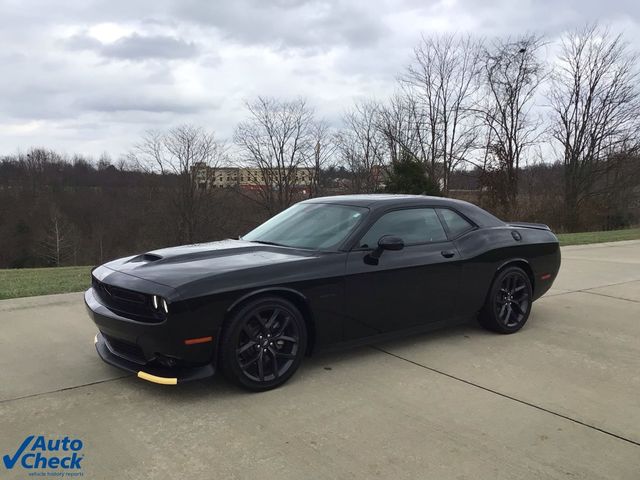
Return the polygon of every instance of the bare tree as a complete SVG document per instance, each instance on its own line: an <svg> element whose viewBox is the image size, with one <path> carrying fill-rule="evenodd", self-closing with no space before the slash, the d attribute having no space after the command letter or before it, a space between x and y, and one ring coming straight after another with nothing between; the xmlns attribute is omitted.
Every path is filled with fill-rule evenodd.
<svg viewBox="0 0 640 480"><path fill-rule="evenodd" d="M103 152L100 156L97 163L97 169L101 171L107 169L112 166L112 160L110 156L107 152Z"/></svg>
<svg viewBox="0 0 640 480"><path fill-rule="evenodd" d="M611 168L616 158L627 158L622 153L631 153L637 150L639 121L639 76L637 66L638 54L630 52L628 44L618 35L614 35L607 29L592 25L570 33L563 39L561 53L553 74L549 97L553 114L551 132L560 147L560 156L564 164L564 198L566 219L565 224L568 229L575 230L580 224L580 207L588 197L602 193L600 186L612 185L610 182L595 182L600 174L612 175Z"/></svg>
<svg viewBox="0 0 640 480"><path fill-rule="evenodd" d="M416 99L411 93L404 91L394 94L387 102L379 107L378 128L386 140L389 153L390 161L393 164L399 161L405 153L412 157L423 160L428 157L426 150L427 146L423 140L422 118L423 114L418 111Z"/></svg>
<svg viewBox="0 0 640 480"><path fill-rule="evenodd" d="M543 64L539 58L539 52L543 44L540 36L528 35L517 39L497 40L484 50L483 59L483 81L486 87L485 100L479 111L491 142L487 144L488 150L488 167L493 178L497 179L501 192L500 199L505 215L513 214L517 207L518 174L526 149L536 143L540 134L541 121L533 114L534 97L545 76Z"/></svg>
<svg viewBox="0 0 640 480"><path fill-rule="evenodd" d="M407 96L405 104L408 119L407 123L413 125L412 146L403 148L424 162L429 177L441 183L442 190L447 193L450 175L453 169L466 159L475 144L477 125L474 109L478 99L480 64L480 44L469 36L463 37L454 34L423 37L420 44L414 50L414 60L400 80L405 89ZM414 148L419 145L419 152Z"/></svg>
<svg viewBox="0 0 640 480"><path fill-rule="evenodd" d="M49 217L49 221L45 228L43 235L40 241L40 246L41 254L48 265L59 267L72 256L73 252L72 227L56 209L52 209Z"/></svg>
<svg viewBox="0 0 640 480"><path fill-rule="evenodd" d="M355 103L351 110L347 111L344 116L344 127L336 136L336 141L340 158L352 174L352 188L354 192L376 192L381 181L380 174L385 163L386 141L379 128L380 119L379 115L380 111L379 107L373 100Z"/></svg>
<svg viewBox="0 0 640 480"><path fill-rule="evenodd" d="M254 179L258 186L258 195L261 203L272 215L292 204L299 189L298 169L314 165L314 149L317 143L314 134L314 112L303 99L284 101L273 98L259 97L257 99L246 104L251 118L238 124L234 137L235 142L244 154L243 161L257 169L261 174Z"/></svg>
<svg viewBox="0 0 640 480"><path fill-rule="evenodd" d="M59 164L63 162L63 157L59 154L52 150L48 150L43 148L32 148L25 154L21 154L18 156L20 164L23 166L26 176L25 180L32 195L37 195L41 193L40 189L47 178L52 173L51 170L57 170L54 164Z"/></svg>
<svg viewBox="0 0 640 480"><path fill-rule="evenodd" d="M335 159L335 154L337 147L334 136L328 123L324 121L317 121L312 124L311 132L313 143L313 153L312 160L309 164L311 177L310 180L310 187L308 193L309 197L318 196L322 194L322 190L326 182L324 180L323 175L326 170L331 167Z"/></svg>
<svg viewBox="0 0 640 480"><path fill-rule="evenodd" d="M387 104L381 108L379 128L386 138L392 164L407 155L423 163L426 175L441 186L444 191L448 191L451 172L462 162L470 161L469 154L475 147L475 141L478 129L475 113L478 96L480 69L480 43L468 37L448 36L423 37L421 43L414 51L414 60L400 79L401 91L395 94Z"/></svg>
<svg viewBox="0 0 640 480"><path fill-rule="evenodd" d="M200 224L206 214L207 199L211 193L209 189L212 177L225 153L224 146L216 140L214 134L199 127L184 125L172 129L167 132L149 131L145 134L140 144L137 145L133 154L141 167L161 174L174 176L177 188L169 190L167 194L178 221L177 232L178 242L193 243L198 236Z"/></svg>

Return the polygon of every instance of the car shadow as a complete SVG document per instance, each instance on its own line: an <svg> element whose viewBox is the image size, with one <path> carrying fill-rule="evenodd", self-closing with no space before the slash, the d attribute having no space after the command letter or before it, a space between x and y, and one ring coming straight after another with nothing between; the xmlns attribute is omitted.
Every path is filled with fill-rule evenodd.
<svg viewBox="0 0 640 480"><path fill-rule="evenodd" d="M324 375L331 375L333 371L351 368L356 364L381 355L385 355L389 352L400 351L404 348L418 344L426 348L434 344L462 338L468 339L479 336L496 335L483 329L473 321L407 337L373 343L347 349L320 352L310 357L305 358L297 373L282 387L268 392L260 393L249 392L231 383L219 372L211 378L168 387L143 381L134 376L122 378L122 383L141 393L153 396L164 402L180 405L187 403L200 401L205 398L215 401L220 401L256 395L280 395L288 389L296 388L307 382L314 382Z"/></svg>

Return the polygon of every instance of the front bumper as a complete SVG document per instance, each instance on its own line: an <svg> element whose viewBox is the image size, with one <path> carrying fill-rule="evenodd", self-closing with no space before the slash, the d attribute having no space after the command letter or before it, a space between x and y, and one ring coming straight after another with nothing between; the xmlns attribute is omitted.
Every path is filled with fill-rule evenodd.
<svg viewBox="0 0 640 480"><path fill-rule="evenodd" d="M212 376L215 372L216 347L217 331L211 330L200 322L185 317L169 319L161 323L145 323L122 317L101 304L91 288L85 292L85 303L89 314L100 331L93 340L98 354L106 363L136 374L140 378L157 383L170 385ZM189 344L184 340L199 337L210 337L211 341L205 343Z"/></svg>
<svg viewBox="0 0 640 480"><path fill-rule="evenodd" d="M109 364L127 371L137 374L138 377L151 382L167 385L174 385L178 383L206 378L214 375L215 371L214 367L211 363L198 367L165 367L158 365L149 364L143 365L127 359L117 354L101 333L98 333L95 337L94 342L98 354L102 360Z"/></svg>

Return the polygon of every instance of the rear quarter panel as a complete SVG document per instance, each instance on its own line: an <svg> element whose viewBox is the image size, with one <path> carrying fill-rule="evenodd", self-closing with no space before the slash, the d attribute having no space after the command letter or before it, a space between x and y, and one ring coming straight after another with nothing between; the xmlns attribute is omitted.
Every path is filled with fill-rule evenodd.
<svg viewBox="0 0 640 480"><path fill-rule="evenodd" d="M560 251L558 241L554 234L547 230L528 228L495 227L479 229L464 235L455 241L463 264L458 303L458 316L473 316L482 308L494 277L499 269L511 262L519 261L527 263L531 271L534 300L543 295L551 286L557 275L560 265ZM516 240L511 232L520 233L521 240ZM550 273L550 278L542 278Z"/></svg>

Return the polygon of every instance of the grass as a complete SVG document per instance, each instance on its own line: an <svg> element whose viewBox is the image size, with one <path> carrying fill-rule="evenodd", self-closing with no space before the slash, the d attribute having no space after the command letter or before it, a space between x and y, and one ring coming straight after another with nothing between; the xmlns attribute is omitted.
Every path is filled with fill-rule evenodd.
<svg viewBox="0 0 640 480"><path fill-rule="evenodd" d="M41 268L19 269L0 269L0 300L12 298L82 291L90 285L90 271L92 267L85 266L77 267Z"/></svg>
<svg viewBox="0 0 640 480"><path fill-rule="evenodd" d="M42 268L26 269L0 269L0 300L5 299L81 291L89 287L91 266L80 266L78 267ZM562 246L640 239L640 228L622 230L561 234L557 235Z"/></svg>
<svg viewBox="0 0 640 480"><path fill-rule="evenodd" d="M612 242L626 240L635 240L640 239L640 228L631 228L633 229L618 230L591 232L573 233L557 234L561 246L577 245L606 242Z"/></svg>

